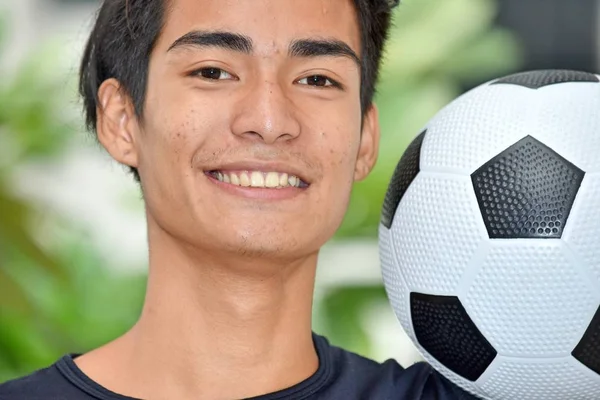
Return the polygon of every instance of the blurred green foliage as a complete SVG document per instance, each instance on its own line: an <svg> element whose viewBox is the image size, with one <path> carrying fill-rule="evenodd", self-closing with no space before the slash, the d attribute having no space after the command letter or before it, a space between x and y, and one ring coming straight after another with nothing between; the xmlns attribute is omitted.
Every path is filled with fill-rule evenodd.
<svg viewBox="0 0 600 400"><path fill-rule="evenodd" d="M103 266L103 260L94 250L79 227L70 225L46 206L18 195L11 184L12 175L23 165L61 157L63 150L78 131L66 111L71 101L66 94L64 82L49 75L50 63L40 63L38 51L35 56L23 63L14 74L0 84L0 382L48 365L67 352L83 352L125 332L137 318L143 299L145 276L116 276Z"/></svg>
<svg viewBox="0 0 600 400"><path fill-rule="evenodd" d="M38 56L20 67L16 73L0 85L0 382L48 365L67 352L83 352L107 342L126 330L135 322L143 301L145 276L116 274L103 266L103 259L94 250L81 227L66 222L49 208L18 195L8 182L19 166L49 158L60 158L62 150L75 134L81 134L78 123L72 124L64 111L72 100L66 96L64 82L48 78ZM490 27L496 8L492 0L405 0L398 10L376 99L380 112L382 131L380 159L371 176L356 186L353 192L349 212L335 239L363 237L375 239L381 206L394 167L405 148L430 117L459 94L461 87L518 69L518 45L508 32ZM371 301L387 301L382 286L333 287L315 307L324 323L319 323L315 330L328 336L333 343L369 356L371 345L367 329L361 325L359 316ZM59 232L49 238L40 231Z"/></svg>

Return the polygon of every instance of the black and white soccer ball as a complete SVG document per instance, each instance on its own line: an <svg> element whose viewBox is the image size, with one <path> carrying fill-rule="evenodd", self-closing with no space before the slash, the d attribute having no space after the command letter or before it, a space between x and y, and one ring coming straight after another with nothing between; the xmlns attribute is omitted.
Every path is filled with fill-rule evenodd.
<svg viewBox="0 0 600 400"><path fill-rule="evenodd" d="M380 253L383 277L390 302L404 329L427 361L454 383L482 399L551 400L600 399L600 84L598 75L576 71L546 70L520 73L488 82L462 95L438 113L408 147L395 169L385 200L379 232Z"/></svg>

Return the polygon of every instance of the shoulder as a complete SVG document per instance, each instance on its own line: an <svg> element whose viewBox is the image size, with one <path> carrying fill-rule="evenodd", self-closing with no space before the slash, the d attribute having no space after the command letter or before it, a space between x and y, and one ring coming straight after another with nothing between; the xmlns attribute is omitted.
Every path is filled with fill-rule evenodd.
<svg viewBox="0 0 600 400"><path fill-rule="evenodd" d="M427 363L423 362L416 363L406 368L402 367L397 361L390 359L380 363L329 344L326 339L321 338L324 342L331 361L333 378L331 381L336 393L342 391L356 395L356 398L373 398L391 400L476 400L478 399L466 393L447 380Z"/></svg>
<svg viewBox="0 0 600 400"><path fill-rule="evenodd" d="M73 388L61 373L57 366L58 362L48 367L38 370L28 375L2 383L0 385L0 400L64 400L72 398Z"/></svg>
<svg viewBox="0 0 600 400"><path fill-rule="evenodd" d="M52 383L58 378L58 373L53 366L51 366L34 372L26 376L11 380L4 383L0 384L0 399L25 399L42 398L42 396L47 396L47 392L46 388L52 387Z"/></svg>

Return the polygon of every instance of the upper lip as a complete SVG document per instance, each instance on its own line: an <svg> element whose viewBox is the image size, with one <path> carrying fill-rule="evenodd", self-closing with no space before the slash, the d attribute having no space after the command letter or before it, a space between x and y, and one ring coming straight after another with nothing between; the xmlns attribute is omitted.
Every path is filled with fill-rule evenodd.
<svg viewBox="0 0 600 400"><path fill-rule="evenodd" d="M245 161L240 161L236 162L232 162L224 163L203 169L208 172L209 171L249 171L272 172L286 173L289 175L293 175L297 177L307 184L311 183L310 177L308 175L306 169L302 169L292 163L280 162Z"/></svg>

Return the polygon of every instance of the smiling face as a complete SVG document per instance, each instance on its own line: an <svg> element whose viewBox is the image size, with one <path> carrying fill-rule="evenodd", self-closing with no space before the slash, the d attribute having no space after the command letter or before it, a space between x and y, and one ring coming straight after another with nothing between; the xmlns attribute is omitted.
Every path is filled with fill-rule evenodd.
<svg viewBox="0 0 600 400"><path fill-rule="evenodd" d="M366 176L375 162L378 139L377 117L374 108L368 111L363 125L360 104L360 34L352 0L172 0L163 30L151 56L143 120L136 119L130 106L120 115L116 104L125 100L107 82L101 87L100 98L106 109L98 122L99 139L117 160L139 169L149 220L173 237L199 248L248 255L295 257L315 252L331 237L340 224L347 207L353 182Z"/></svg>

